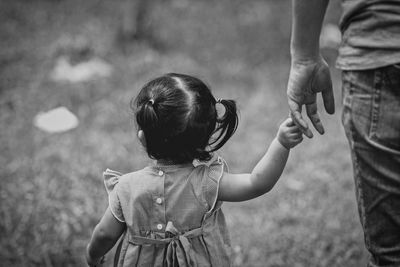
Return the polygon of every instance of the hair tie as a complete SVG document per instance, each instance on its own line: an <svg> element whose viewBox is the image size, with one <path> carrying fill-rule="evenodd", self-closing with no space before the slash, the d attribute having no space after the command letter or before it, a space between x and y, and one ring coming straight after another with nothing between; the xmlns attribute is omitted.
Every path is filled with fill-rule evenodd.
<svg viewBox="0 0 400 267"><path fill-rule="evenodd" d="M220 99L219 97L216 101L216 103L221 103L222 101L221 97Z"/></svg>
<svg viewBox="0 0 400 267"><path fill-rule="evenodd" d="M149 101L147 102L151 103L152 106L154 103L154 99L149 99Z"/></svg>

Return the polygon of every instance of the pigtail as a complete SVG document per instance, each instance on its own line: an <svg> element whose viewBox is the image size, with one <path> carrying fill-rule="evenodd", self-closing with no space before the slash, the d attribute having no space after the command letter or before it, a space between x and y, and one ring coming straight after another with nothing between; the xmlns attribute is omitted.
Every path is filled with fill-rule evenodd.
<svg viewBox="0 0 400 267"><path fill-rule="evenodd" d="M238 119L236 103L234 100L224 100L218 100L217 103L221 103L225 109L225 113L221 118L217 118L217 126L214 132L218 136L209 144L211 148L210 152L216 151L220 148L227 142L237 129L238 123Z"/></svg>
<svg viewBox="0 0 400 267"><path fill-rule="evenodd" d="M147 102L140 105L139 109L136 115L137 122L138 124L145 133L149 130L151 130L157 128L158 122L158 117L155 108L154 99L153 101L152 99Z"/></svg>
<svg viewBox="0 0 400 267"><path fill-rule="evenodd" d="M159 142L158 138L155 138L154 133L157 133L159 129L159 121L157 113L157 110L155 105L154 100L150 99L149 101L141 104L138 103L138 108L136 114L136 120L139 127L144 133L146 140L152 140L152 142L147 142L146 147L149 157L153 158L156 154L153 148L158 146Z"/></svg>

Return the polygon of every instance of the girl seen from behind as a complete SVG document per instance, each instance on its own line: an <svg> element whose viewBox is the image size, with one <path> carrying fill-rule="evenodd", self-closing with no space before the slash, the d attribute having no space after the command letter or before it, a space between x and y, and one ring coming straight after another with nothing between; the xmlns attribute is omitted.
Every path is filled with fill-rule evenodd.
<svg viewBox="0 0 400 267"><path fill-rule="evenodd" d="M132 102L138 128L138 137L145 148L150 158L154 159L154 164L141 170L123 175L117 172L107 170L104 174L106 188L109 195L109 206L94 231L90 242L87 247L86 258L89 266L100 266L103 257L114 245L122 234L122 240L118 247L115 264L119 266L231 266L230 255L230 240L221 206L224 201L245 201L259 196L271 190L279 178L285 166L290 150L302 141L302 132L287 118L280 126L276 137L251 173L234 174L229 173L225 161L213 153L225 144L234 133L238 124L236 105L233 100L216 100L207 86L200 80L194 77L182 74L170 73L148 82L141 90L135 101ZM217 114L217 105L221 105L226 109L222 117Z"/></svg>

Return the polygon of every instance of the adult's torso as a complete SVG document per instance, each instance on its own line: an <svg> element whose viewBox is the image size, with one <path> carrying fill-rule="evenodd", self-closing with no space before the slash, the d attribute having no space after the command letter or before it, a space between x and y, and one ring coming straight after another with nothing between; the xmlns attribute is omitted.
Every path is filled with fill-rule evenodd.
<svg viewBox="0 0 400 267"><path fill-rule="evenodd" d="M342 0L343 13L340 22L340 26L343 36L342 43L339 49L339 54L337 62L337 67L344 70L359 70L372 69L394 64L400 63L400 0Z"/></svg>

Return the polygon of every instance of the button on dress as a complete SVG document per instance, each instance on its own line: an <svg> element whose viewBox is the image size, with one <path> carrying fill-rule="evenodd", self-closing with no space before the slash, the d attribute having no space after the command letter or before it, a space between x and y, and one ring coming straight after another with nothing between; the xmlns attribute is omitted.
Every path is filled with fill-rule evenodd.
<svg viewBox="0 0 400 267"><path fill-rule="evenodd" d="M127 229L123 236L116 257L118 267L137 266L231 266L231 245L224 216L221 208L222 202L217 200L219 183L226 170L226 165L223 159L215 156L211 161L204 163L196 162L188 164L172 165L157 163L153 166L149 166L139 171L123 175L117 172L109 170L104 172L105 184L109 197L109 207L115 218L120 221L126 223Z"/></svg>

